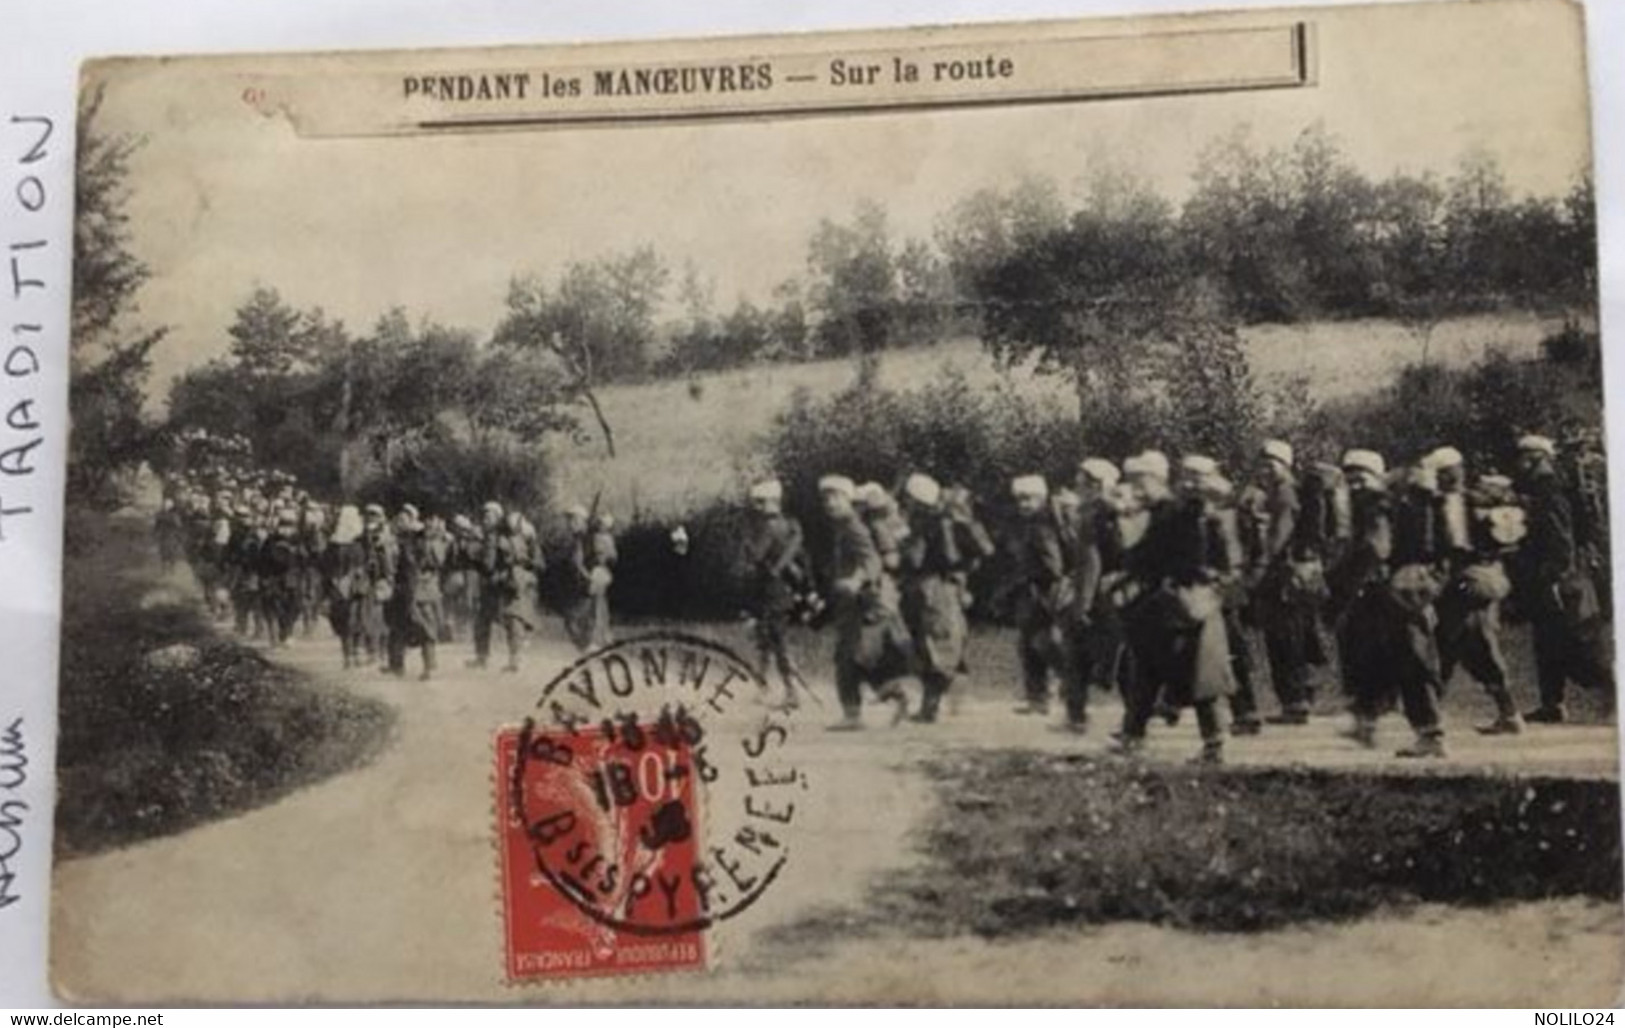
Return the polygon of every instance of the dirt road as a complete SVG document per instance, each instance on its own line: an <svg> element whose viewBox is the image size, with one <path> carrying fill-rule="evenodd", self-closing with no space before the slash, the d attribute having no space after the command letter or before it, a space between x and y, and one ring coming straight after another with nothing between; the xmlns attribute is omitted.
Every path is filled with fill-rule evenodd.
<svg viewBox="0 0 1625 1028"><path fill-rule="evenodd" d="M1113 925L996 944L974 939L772 939L763 931L835 907L857 908L877 874L914 858L908 837L934 801L914 762L952 745L1101 749L1115 711L1101 710L1095 734L1079 739L1010 713L1008 703L972 697L945 724L838 734L823 732L829 708L803 707L793 742L811 780L789 866L758 904L716 930L717 972L517 987L504 985L492 780L492 732L523 717L547 679L573 656L559 639L545 633L531 644L525 672L515 675L462 669L463 646L445 647L443 676L429 683L342 670L330 639L299 643L277 656L331 687L378 697L399 708L396 737L377 762L254 811L175 836L62 864L56 872L52 964L59 991L75 1000L119 1003L416 1000L511 1002L675 1001L949 1001L1326 1003L1534 1003L1581 1006L1613 1001L1624 953L1619 910L1582 899L1471 911L1434 907L1357 922L1243 936L1190 933L1142 925ZM1511 744L1456 731L1453 758L1426 773L1495 768L1608 777L1618 774L1611 727L1538 728ZM1231 746L1235 762L1287 762L1374 769L1392 763L1385 753L1353 750L1326 720ZM1181 759L1196 748L1190 719L1177 728L1158 731L1148 759ZM1384 743L1403 741L1397 721Z"/></svg>

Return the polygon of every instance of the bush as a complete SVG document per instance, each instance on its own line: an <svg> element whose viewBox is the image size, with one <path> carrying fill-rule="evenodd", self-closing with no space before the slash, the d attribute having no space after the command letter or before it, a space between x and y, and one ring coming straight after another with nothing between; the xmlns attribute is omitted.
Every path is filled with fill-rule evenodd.
<svg viewBox="0 0 1625 1028"><path fill-rule="evenodd" d="M426 514L437 513L446 516L477 511L482 504L491 499L535 517L546 507L550 497L548 462L540 449L529 449L503 437L488 437L472 440L446 437L432 439L404 454L387 474L380 469L365 480L359 491L360 502L377 502L391 510L410 502Z"/></svg>
<svg viewBox="0 0 1625 1028"><path fill-rule="evenodd" d="M1554 364L1577 369L1595 377L1600 385L1601 373L1601 349L1600 336L1597 332L1584 330L1579 323L1569 319L1560 331L1546 336L1540 343L1541 352L1547 361Z"/></svg>
<svg viewBox="0 0 1625 1028"><path fill-rule="evenodd" d="M1375 393L1325 407L1317 429L1342 447L1372 447L1383 453L1391 464L1415 459L1443 444L1460 448L1476 471L1510 470L1515 466L1517 438L1532 431L1559 437L1567 427L1601 425L1601 391L1582 370L1547 359L1522 360L1491 350L1479 364L1458 370L1435 364L1412 364L1401 369L1392 385Z"/></svg>
<svg viewBox="0 0 1625 1028"><path fill-rule="evenodd" d="M799 392L776 420L765 445L769 465L785 484L788 510L806 521L814 521L819 510L817 482L825 474L840 473L859 481L874 480L891 487L916 470L931 475L943 483L964 485L982 499L1004 496L1012 475L1041 472L1055 481L1069 480L1083 449L1078 420L1064 412L1035 405L1007 388L974 388L957 369L945 369L937 379L913 390L901 391L858 385L821 402Z"/></svg>
<svg viewBox="0 0 1625 1028"><path fill-rule="evenodd" d="M741 561L740 543L750 515L742 505L718 501L681 519L638 518L618 535L619 562L610 598L617 616L637 619L726 620L738 617L748 604L747 570ZM669 536L680 523L691 539L686 556L675 553Z"/></svg>

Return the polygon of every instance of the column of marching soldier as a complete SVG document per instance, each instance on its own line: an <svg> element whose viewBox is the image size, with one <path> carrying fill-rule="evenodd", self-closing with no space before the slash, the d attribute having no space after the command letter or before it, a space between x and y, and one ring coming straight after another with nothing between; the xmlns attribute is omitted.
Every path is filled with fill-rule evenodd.
<svg viewBox="0 0 1625 1028"><path fill-rule="evenodd" d="M750 487L751 522L739 541L750 582L748 617L765 678L777 678L787 707L808 687L789 651L788 632L797 621L831 624L840 732L861 729L865 685L892 708L894 724L910 713L901 679L915 677L924 688L912 721L932 723L955 679L966 674L967 611L975 603L1008 611L1015 621L1025 700L1017 713L1047 714L1054 682L1065 707L1064 731L1085 732L1091 693L1120 691L1125 709L1115 746L1138 752L1154 717L1174 723L1183 707L1195 708L1205 763L1222 761L1225 706L1232 736L1309 723L1315 666L1337 666L1353 718L1348 737L1374 747L1377 719L1397 705L1416 735L1400 757L1444 756L1439 697L1457 666L1481 683L1497 711L1479 733L1516 736L1527 721L1562 722L1570 681L1613 697L1609 623L1596 577L1608 564L1596 447L1560 477L1554 441L1531 434L1520 439L1517 478L1486 472L1470 482L1461 452L1446 446L1393 470L1374 450L1350 449L1337 465L1295 461L1290 444L1268 440L1239 488L1207 456L1144 451L1121 462L1084 459L1072 484L1054 490L1037 474L1012 480L1015 521L997 542L983 526L969 491L911 472L896 491L830 474L817 483L831 538L827 566L814 573L799 523L783 511L783 486L769 479ZM422 649L424 678L434 670L435 647L472 627L476 666L484 666L499 625L512 671L535 616L535 587L544 564L535 528L522 514L488 502L479 519L424 517L408 504L389 519L380 506L326 508L298 490L289 475L187 475L171 481L157 531L164 560L189 559L216 616L280 645L301 622L306 632L325 608L349 668L385 655L387 669L402 674L407 649ZM566 512L569 546L564 626L582 650L608 642L608 591L616 558L612 519L575 507ZM1501 649L1502 605L1513 602L1531 625L1539 703L1520 714ZM1247 631L1259 634L1279 711L1260 717ZM1002 565L998 595L973 598L971 579L989 561ZM679 526L670 543L682 555L690 540Z"/></svg>
<svg viewBox="0 0 1625 1028"><path fill-rule="evenodd" d="M345 669L383 662L388 673L405 675L408 650L421 652L421 679L430 680L436 669L437 646L472 635L474 654L470 667L487 667L494 637L500 630L506 650L505 671L517 671L524 642L536 624L536 587L545 564L536 528L525 515L488 501L475 519L458 513L449 522L404 503L391 518L380 504L327 506L314 499L285 472L215 469L182 473L165 481L165 498L155 524L160 560L167 568L185 560L201 587L212 618L234 622L237 633L284 647L297 630L308 636L324 614L340 644ZM564 513L569 543L564 625L573 642L583 651L609 642L608 589L617 557L611 516L575 506Z"/></svg>

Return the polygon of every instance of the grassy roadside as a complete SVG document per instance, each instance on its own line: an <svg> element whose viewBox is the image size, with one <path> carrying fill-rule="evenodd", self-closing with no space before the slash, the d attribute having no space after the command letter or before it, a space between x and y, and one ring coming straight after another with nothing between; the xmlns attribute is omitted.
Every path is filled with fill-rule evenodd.
<svg viewBox="0 0 1625 1028"><path fill-rule="evenodd" d="M394 715L385 705L320 685L291 670L270 664L254 651L217 635L203 618L185 570L163 574L154 555L145 518L129 514L107 516L75 514L74 543L65 560L56 843L58 857L72 857L175 832L264 805L296 789L368 762L386 744Z"/></svg>
<svg viewBox="0 0 1625 1028"><path fill-rule="evenodd" d="M1134 922L1205 931L1253 932L1318 921L1339 921L1425 902L1471 907L1566 897L1588 897L1617 904L1622 887L1617 783L1519 776L1350 774L1301 768L1204 769L1083 756L991 751L948 755L924 763L940 801L918 840L919 864L881 877L861 911L830 910L774 931L774 943L815 952L837 938L854 935L942 938L970 934L989 939L1023 938L1058 926Z"/></svg>

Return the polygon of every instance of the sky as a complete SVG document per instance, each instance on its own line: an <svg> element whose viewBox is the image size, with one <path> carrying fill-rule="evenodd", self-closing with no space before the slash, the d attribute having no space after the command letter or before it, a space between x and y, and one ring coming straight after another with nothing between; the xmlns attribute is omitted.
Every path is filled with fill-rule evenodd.
<svg viewBox="0 0 1625 1028"><path fill-rule="evenodd" d="M1549 1L1306 9L1317 36L1318 82L1304 89L905 114L396 138L302 139L285 120L262 117L240 101L245 66L180 60L123 65L109 74L102 126L146 140L131 165L131 246L154 273L138 297L142 322L171 328L154 355L154 393L179 371L225 352L233 311L256 286L272 286L299 308L318 306L360 332L391 306L486 335L500 319L509 280L518 273L551 276L569 262L652 244L676 270L691 259L725 308L742 296L764 301L775 282L804 271L806 241L821 217L845 219L864 198L884 204L896 236L928 236L937 217L965 194L1036 173L1075 191L1091 161L1104 160L1142 175L1172 200L1183 197L1203 145L1243 124L1261 146L1286 145L1310 124L1321 123L1366 174L1450 172L1465 152L1479 148L1497 157L1515 194L1560 195L1590 163L1583 50L1576 9ZM1238 17L1278 24L1280 12Z"/></svg>

